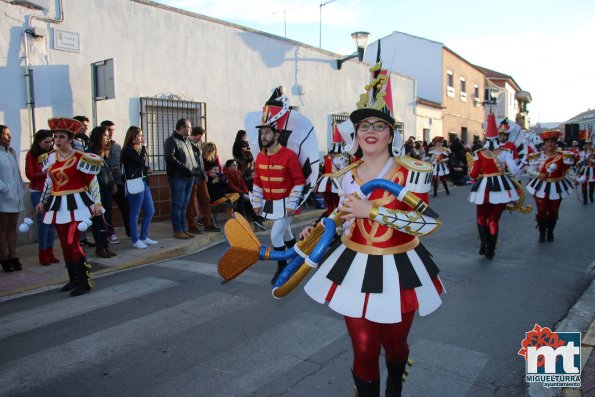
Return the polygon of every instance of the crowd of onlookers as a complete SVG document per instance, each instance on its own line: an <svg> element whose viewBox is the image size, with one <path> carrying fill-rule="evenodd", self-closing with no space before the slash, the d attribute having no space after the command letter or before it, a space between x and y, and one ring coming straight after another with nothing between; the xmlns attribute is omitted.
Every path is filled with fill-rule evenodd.
<svg viewBox="0 0 595 397"><path fill-rule="evenodd" d="M466 157L467 153L470 153L483 147L483 143L478 138L474 141L472 146L464 143L458 138L454 138L451 142L442 141L442 146L449 149L449 158L447 162L450 173L447 178L449 178L453 184L461 186L466 185L470 183L468 176L468 167ZM432 142L428 143L426 140L420 141L411 136L404 144L404 148L405 154L416 159L426 161L430 160L429 152L433 146Z"/></svg>
<svg viewBox="0 0 595 397"><path fill-rule="evenodd" d="M171 219L174 238L189 239L204 232L220 232L214 221L213 212L225 212L229 218L234 210L240 213L264 231L263 219L255 214L250 203L249 195L254 177L254 156L250 150L244 129L237 132L233 148L233 158L222 163L216 143L203 141L206 134L201 126L192 126L189 119L179 119L174 132L164 141L164 155L171 196ZM109 245L121 243L112 222L112 207L114 203L121 213L125 234L129 237L134 248L143 249L158 243L149 237L151 221L155 211L148 176L152 172L149 165L147 149L142 130L136 126L130 126L121 145L114 140L115 123L107 119L89 132L89 119L84 116L75 116L82 126L72 141L74 149L101 157L102 165L97 177L104 214L91 218L89 231L93 238L87 236L88 232L81 232L80 246L94 249L97 256L107 258L117 255ZM19 213L25 211L24 187L15 150L11 146L10 127L2 125L0 131L0 259L4 271L21 270L22 266L16 255L17 223ZM39 157L53 151L53 133L47 129L40 129L35 135L25 161L25 174L29 182L30 201L34 209L40 201L47 176L40 163ZM43 214L36 214L39 264L46 266L59 262L53 250L56 233L54 226L42 223ZM140 231L138 226L142 214Z"/></svg>

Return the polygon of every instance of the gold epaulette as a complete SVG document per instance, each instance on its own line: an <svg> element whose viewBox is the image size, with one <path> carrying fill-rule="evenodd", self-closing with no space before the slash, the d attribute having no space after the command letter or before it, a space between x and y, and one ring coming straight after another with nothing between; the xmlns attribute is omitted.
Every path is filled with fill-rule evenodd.
<svg viewBox="0 0 595 397"><path fill-rule="evenodd" d="M43 164L43 162L47 160L50 154L54 152L53 150L42 154L37 157L37 160L38 162Z"/></svg>
<svg viewBox="0 0 595 397"><path fill-rule="evenodd" d="M341 176L360 165L363 161L363 159L361 159L357 161L334 173L330 174L329 175L330 178L337 178Z"/></svg>
<svg viewBox="0 0 595 397"><path fill-rule="evenodd" d="M537 151L539 152L535 152L528 155L527 158L529 160L534 160L539 158L541 154L541 152Z"/></svg>
<svg viewBox="0 0 595 397"><path fill-rule="evenodd" d="M103 163L103 159L98 155L93 153L83 152L79 152L83 155L82 156L81 160L94 165L101 166Z"/></svg>
<svg viewBox="0 0 595 397"><path fill-rule="evenodd" d="M394 162L407 169L412 171L421 172L433 172L433 166L431 163L416 159L409 156L402 156L394 158Z"/></svg>

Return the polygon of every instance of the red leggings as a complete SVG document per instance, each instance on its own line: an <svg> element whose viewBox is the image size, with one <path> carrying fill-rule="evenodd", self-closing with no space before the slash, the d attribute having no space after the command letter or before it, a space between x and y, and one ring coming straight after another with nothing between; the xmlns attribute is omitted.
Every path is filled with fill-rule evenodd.
<svg viewBox="0 0 595 397"><path fill-rule="evenodd" d="M55 227L60 240L64 258L66 263L79 263L85 256L84 252L80 246L79 241L80 240L78 226L79 222L71 222L64 224L55 224Z"/></svg>
<svg viewBox="0 0 595 397"><path fill-rule="evenodd" d="M329 192L323 192L323 197L327 207L326 211L324 212L322 216L325 217L331 214L334 209L338 207L339 203L339 196L337 193Z"/></svg>
<svg viewBox="0 0 595 397"><path fill-rule="evenodd" d="M488 226L489 232L492 235L497 235L499 228L499 220L505 208L505 204L494 204L484 201L485 204L477 205L477 224L483 226Z"/></svg>
<svg viewBox="0 0 595 397"><path fill-rule="evenodd" d="M407 342L407 337L411 327L415 312L402 314L402 320L400 323L384 324L373 322L363 318L344 317L352 342L354 352L353 371L356 377L366 381L376 381L380 379L379 360L382 346L385 351L385 356L387 361L396 363L405 361L408 357L409 353L409 348Z"/></svg>
<svg viewBox="0 0 595 397"><path fill-rule="evenodd" d="M537 209L537 214L536 216L538 221L555 220L558 218L558 213L560 205L561 205L562 199L556 200L550 200L547 194L546 197L542 198L534 197Z"/></svg>

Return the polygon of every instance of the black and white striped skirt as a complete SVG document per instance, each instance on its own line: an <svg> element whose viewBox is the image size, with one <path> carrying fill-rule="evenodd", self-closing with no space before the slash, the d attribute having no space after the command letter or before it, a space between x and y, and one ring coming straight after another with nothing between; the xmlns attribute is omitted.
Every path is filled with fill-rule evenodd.
<svg viewBox="0 0 595 397"><path fill-rule="evenodd" d="M421 316L428 315L438 308L442 302L440 297L443 287L438 275L439 270L435 264L430 253L420 244L415 248L403 253L388 255L371 255L357 252L347 248L343 243L330 248L327 258L304 287L305 291L311 298L320 303L328 302L330 308L341 315L358 318L365 318L371 321L388 324L402 322L402 313L417 310Z"/></svg>

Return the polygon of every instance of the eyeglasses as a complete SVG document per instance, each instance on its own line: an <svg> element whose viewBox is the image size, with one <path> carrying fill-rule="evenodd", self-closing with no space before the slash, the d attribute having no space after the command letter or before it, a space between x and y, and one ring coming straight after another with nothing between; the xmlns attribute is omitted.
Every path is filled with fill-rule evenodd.
<svg viewBox="0 0 595 397"><path fill-rule="evenodd" d="M357 125L357 130L362 131L368 131L371 126L373 130L377 132L381 132L385 130L388 126L388 124L382 121L377 121L373 123L367 122L362 122Z"/></svg>

